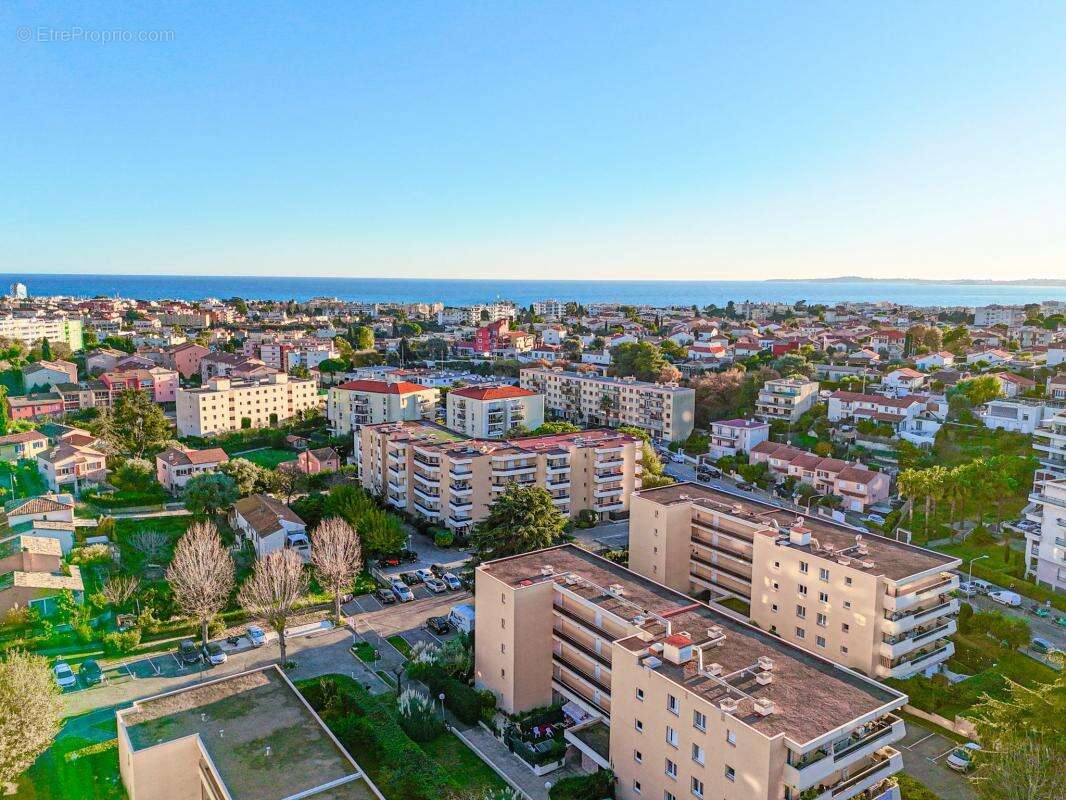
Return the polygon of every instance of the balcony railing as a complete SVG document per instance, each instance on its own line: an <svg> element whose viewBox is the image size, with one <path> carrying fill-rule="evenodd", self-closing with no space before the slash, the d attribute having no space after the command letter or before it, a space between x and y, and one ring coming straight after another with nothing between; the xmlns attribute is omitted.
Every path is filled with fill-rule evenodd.
<svg viewBox="0 0 1066 800"><path fill-rule="evenodd" d="M609 649L606 653L597 651L592 647L568 633L560 626L553 626L553 634L568 645L580 651L586 655L598 661L603 665L609 668L611 665L610 653Z"/></svg>

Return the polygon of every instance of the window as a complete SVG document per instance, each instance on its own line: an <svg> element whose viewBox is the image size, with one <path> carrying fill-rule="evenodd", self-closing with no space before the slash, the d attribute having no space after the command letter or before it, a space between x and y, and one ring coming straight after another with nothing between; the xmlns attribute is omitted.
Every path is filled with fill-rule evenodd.
<svg viewBox="0 0 1066 800"><path fill-rule="evenodd" d="M671 778L676 779L678 772L677 764L670 759L666 759L665 766L665 774Z"/></svg>
<svg viewBox="0 0 1066 800"><path fill-rule="evenodd" d="M704 756L704 752L703 748L696 744L692 744L692 757L693 761L701 765L705 764Z"/></svg>
<svg viewBox="0 0 1066 800"><path fill-rule="evenodd" d="M827 616L823 613L818 613L816 617L817 624L822 627L827 627Z"/></svg>
<svg viewBox="0 0 1066 800"><path fill-rule="evenodd" d="M644 727L642 721L638 719L635 719L635 729L639 732L643 732Z"/></svg>
<svg viewBox="0 0 1066 800"><path fill-rule="evenodd" d="M699 798L703 798L704 787L702 781L695 777L691 777L691 788L692 794Z"/></svg>
<svg viewBox="0 0 1066 800"><path fill-rule="evenodd" d="M635 693L637 701L644 701L644 691L640 688L636 688Z"/></svg>
<svg viewBox="0 0 1066 800"><path fill-rule="evenodd" d="M668 791L664 791L664 800L677 800L676 796L675 795Z"/></svg>
<svg viewBox="0 0 1066 800"><path fill-rule="evenodd" d="M805 596L809 593L806 585L801 584L797 586L798 593L803 596Z"/></svg>
<svg viewBox="0 0 1066 800"><path fill-rule="evenodd" d="M819 592L819 601L822 603L827 604L830 602L828 593L824 592Z"/></svg>
<svg viewBox="0 0 1066 800"><path fill-rule="evenodd" d="M847 654L848 652L848 648L846 645L842 645L840 649L842 654Z"/></svg>
<svg viewBox="0 0 1066 800"><path fill-rule="evenodd" d="M735 781L736 774L734 768L730 766L726 765L725 770L725 776L727 780L731 781Z"/></svg>
<svg viewBox="0 0 1066 800"><path fill-rule="evenodd" d="M638 763L642 763L642 753L638 750L634 750L634 761Z"/></svg>
<svg viewBox="0 0 1066 800"><path fill-rule="evenodd" d="M779 589L779 584L777 581L773 581L771 585L773 591L778 591Z"/></svg>
<svg viewBox="0 0 1066 800"><path fill-rule="evenodd" d="M699 711L693 711L693 726L700 731L706 731L706 724L707 720L706 715Z"/></svg>
<svg viewBox="0 0 1066 800"><path fill-rule="evenodd" d="M771 605L771 611L775 613L779 611L778 606L776 603Z"/></svg>
<svg viewBox="0 0 1066 800"><path fill-rule="evenodd" d="M801 574L807 574L809 570L809 566L808 562L802 561L799 564Z"/></svg>
<svg viewBox="0 0 1066 800"><path fill-rule="evenodd" d="M825 581L829 581L829 573L828 569L820 568L819 573L820 580Z"/></svg>
<svg viewBox="0 0 1066 800"><path fill-rule="evenodd" d="M845 585L847 586L851 586L852 584L852 579L850 576L846 576L844 580Z"/></svg>
<svg viewBox="0 0 1066 800"><path fill-rule="evenodd" d="M726 740L729 745L734 746L736 745L736 739L735 732L727 729L726 734Z"/></svg>
<svg viewBox="0 0 1066 800"><path fill-rule="evenodd" d="M847 600L843 601L843 608L846 609L851 609L852 605L851 601L850 600Z"/></svg>
<svg viewBox="0 0 1066 800"><path fill-rule="evenodd" d="M633 780L633 791L638 795L642 793L640 781L638 780Z"/></svg>
<svg viewBox="0 0 1066 800"><path fill-rule="evenodd" d="M805 618L806 611L805 607L801 605L796 605L796 616L799 618Z"/></svg>
<svg viewBox="0 0 1066 800"><path fill-rule="evenodd" d="M504 668L501 668L500 673L501 678L505 678L506 676L506 672Z"/></svg>
<svg viewBox="0 0 1066 800"><path fill-rule="evenodd" d="M826 639L822 636L816 636L816 644L823 649L826 645Z"/></svg>
<svg viewBox="0 0 1066 800"><path fill-rule="evenodd" d="M672 695L668 694L667 699L667 710L674 714L675 716L679 714L679 703L676 697Z"/></svg>
<svg viewBox="0 0 1066 800"><path fill-rule="evenodd" d="M841 628L842 632L847 634L850 630L850 625L847 623L842 623Z"/></svg>
<svg viewBox="0 0 1066 800"><path fill-rule="evenodd" d="M666 728L666 742L673 747L678 747L678 738L677 731L668 725Z"/></svg>
<svg viewBox="0 0 1066 800"><path fill-rule="evenodd" d="M774 561L773 565L775 569L780 569L780 561Z"/></svg>
<svg viewBox="0 0 1066 800"><path fill-rule="evenodd" d="M805 638L805 629L801 627L796 627L795 631L796 637L801 639Z"/></svg>

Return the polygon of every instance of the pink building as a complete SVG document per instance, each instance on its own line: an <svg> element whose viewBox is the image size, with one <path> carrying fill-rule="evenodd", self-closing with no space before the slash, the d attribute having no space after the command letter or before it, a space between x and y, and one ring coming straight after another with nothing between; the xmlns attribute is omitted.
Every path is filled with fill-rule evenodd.
<svg viewBox="0 0 1066 800"><path fill-rule="evenodd" d="M296 471L306 474L315 474L326 471L337 471L340 467L340 457L336 450L330 447L311 450L306 450L300 453L295 460L282 463L278 465L279 469Z"/></svg>
<svg viewBox="0 0 1066 800"><path fill-rule="evenodd" d="M873 471L859 464L832 458L825 458L786 444L766 441L754 447L749 454L750 464L766 463L775 479L780 482L789 477L810 485L821 494L832 494L840 497L846 510L862 512L869 506L888 498L890 491L890 479L883 473Z"/></svg>
<svg viewBox="0 0 1066 800"><path fill-rule="evenodd" d="M52 392L18 396L11 396L6 398L8 405L10 418L14 420L25 419L33 419L51 415L58 416L64 414L64 405L62 395Z"/></svg>
<svg viewBox="0 0 1066 800"><path fill-rule="evenodd" d="M147 391L155 403L175 402L179 381L178 372L161 367L154 367L150 369L137 369L119 372L105 372L99 378L109 389L113 400L122 391L128 389Z"/></svg>
<svg viewBox="0 0 1066 800"><path fill-rule="evenodd" d="M171 348L169 354L172 365L182 377L188 378L200 372L200 363L203 357L211 352L207 347L194 343L184 343Z"/></svg>

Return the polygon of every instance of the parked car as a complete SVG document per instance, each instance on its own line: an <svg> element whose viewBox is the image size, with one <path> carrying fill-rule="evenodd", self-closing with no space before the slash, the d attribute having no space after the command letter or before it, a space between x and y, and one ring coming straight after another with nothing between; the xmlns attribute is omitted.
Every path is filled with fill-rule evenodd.
<svg viewBox="0 0 1066 800"><path fill-rule="evenodd" d="M745 481L741 481L736 484L736 489L747 492L753 492L756 487L752 484Z"/></svg>
<svg viewBox="0 0 1066 800"><path fill-rule="evenodd" d="M697 470L697 477L702 480L708 480L714 478L721 478L723 473L719 468L706 465L701 465Z"/></svg>
<svg viewBox="0 0 1066 800"><path fill-rule="evenodd" d="M210 642L202 648L202 652L205 659L212 665L218 665L227 662L227 655L218 643L214 642Z"/></svg>
<svg viewBox="0 0 1066 800"><path fill-rule="evenodd" d="M377 563L380 568L394 567L400 565L401 561L401 557L398 555L387 555L379 558Z"/></svg>
<svg viewBox="0 0 1066 800"><path fill-rule="evenodd" d="M442 577L445 573L449 571L445 565L439 563L435 563L431 565L430 570L436 577Z"/></svg>
<svg viewBox="0 0 1066 800"><path fill-rule="evenodd" d="M426 624L426 628L432 633L440 635L447 634L450 630L450 626L446 617L441 616L427 617Z"/></svg>
<svg viewBox="0 0 1066 800"><path fill-rule="evenodd" d="M446 572L441 576L441 580L446 584L448 589L455 591L463 589L460 579L457 576L450 572Z"/></svg>
<svg viewBox="0 0 1066 800"><path fill-rule="evenodd" d="M56 683L62 689L73 687L77 684L77 679L69 664L62 661L55 664L53 668L53 672Z"/></svg>
<svg viewBox="0 0 1066 800"><path fill-rule="evenodd" d="M431 577L425 581L426 587L432 592L437 594L442 593L447 591L447 584L441 579L435 577Z"/></svg>
<svg viewBox="0 0 1066 800"><path fill-rule="evenodd" d="M392 585L392 591L397 600L402 603L412 601L414 600L414 594L408 585L401 581L395 581Z"/></svg>
<svg viewBox="0 0 1066 800"><path fill-rule="evenodd" d="M886 521L885 517L879 514L871 513L866 515L862 518L864 522L868 522L873 523L879 525L884 525Z"/></svg>
<svg viewBox="0 0 1066 800"><path fill-rule="evenodd" d="M998 588L986 581L975 579L960 584L960 590L968 596L976 594L986 595Z"/></svg>
<svg viewBox="0 0 1066 800"><path fill-rule="evenodd" d="M403 583L409 586L415 586L422 582L421 577L415 572L408 572L400 574L399 578Z"/></svg>
<svg viewBox="0 0 1066 800"><path fill-rule="evenodd" d="M390 588L380 588L375 591L373 596L381 603L384 605L394 604L397 600L390 587Z"/></svg>
<svg viewBox="0 0 1066 800"><path fill-rule="evenodd" d="M246 634L252 646L257 648L263 646L265 643L265 631L259 626L249 626L247 629Z"/></svg>
<svg viewBox="0 0 1066 800"><path fill-rule="evenodd" d="M1018 607L1022 605L1022 598L1018 593L1011 591L1004 590L1000 591L989 592L989 596L992 600L1011 607Z"/></svg>
<svg viewBox="0 0 1066 800"><path fill-rule="evenodd" d="M418 553L410 549L401 550L400 556L404 563L416 563L420 558Z"/></svg>
<svg viewBox="0 0 1066 800"><path fill-rule="evenodd" d="M424 583L435 577L435 576L432 570L427 568L420 568L414 571L419 580Z"/></svg>
<svg viewBox="0 0 1066 800"><path fill-rule="evenodd" d="M94 660L86 660L80 665L78 675L81 682L86 687L101 683L103 679L103 673L98 663Z"/></svg>
<svg viewBox="0 0 1066 800"><path fill-rule="evenodd" d="M674 463L679 463L683 464L686 460L682 454L678 453L671 453L670 461Z"/></svg>
<svg viewBox="0 0 1066 800"><path fill-rule="evenodd" d="M188 665L199 663L202 657L200 650L192 639L180 641L178 649L178 657L181 662Z"/></svg>
<svg viewBox="0 0 1066 800"><path fill-rule="evenodd" d="M953 750L946 760L947 765L952 769L959 772L968 772L972 767L974 754L981 749L979 745L970 741L964 745Z"/></svg>
<svg viewBox="0 0 1066 800"><path fill-rule="evenodd" d="M1030 649L1038 653L1048 654L1058 652L1058 649L1048 640L1042 637L1033 637L1030 644Z"/></svg>

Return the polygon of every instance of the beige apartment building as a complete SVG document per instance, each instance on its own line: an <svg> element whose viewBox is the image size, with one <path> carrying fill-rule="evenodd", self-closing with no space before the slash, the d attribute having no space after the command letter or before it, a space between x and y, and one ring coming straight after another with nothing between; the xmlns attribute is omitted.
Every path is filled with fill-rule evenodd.
<svg viewBox="0 0 1066 800"><path fill-rule="evenodd" d="M799 417L813 406L818 397L819 383L800 376L796 375L786 378L766 381L757 398L755 416L768 421L777 419L792 423L798 421Z"/></svg>
<svg viewBox="0 0 1066 800"><path fill-rule="evenodd" d="M749 601L751 618L756 624L799 646L871 676L905 678L934 669L951 657L959 602L950 595L958 587L957 558L737 496L699 484L685 483L635 493L631 500L630 567L637 572L687 594L713 599L731 595Z"/></svg>
<svg viewBox="0 0 1066 800"><path fill-rule="evenodd" d="M327 417L332 431L337 435L348 434L364 425L410 420L433 419L439 399L439 389L403 381L394 382L379 380L352 380L330 388L327 403Z"/></svg>
<svg viewBox="0 0 1066 800"><path fill-rule="evenodd" d="M504 437L516 426L521 426L531 431L541 426L544 420L544 396L529 390L507 385L481 385L450 390L447 396L447 427L470 437L497 439Z"/></svg>
<svg viewBox="0 0 1066 800"><path fill-rule="evenodd" d="M257 380L244 380L222 377L210 378L201 388L179 389L176 394L177 430L180 435L208 436L219 433L242 429L244 420L248 420L252 428L270 427L309 409L317 408L319 404L315 380L297 379L283 373L276 373Z"/></svg>
<svg viewBox="0 0 1066 800"><path fill-rule="evenodd" d="M273 665L143 699L116 712L120 776L130 800L349 800L383 800L383 796L277 665Z"/></svg>
<svg viewBox="0 0 1066 800"><path fill-rule="evenodd" d="M420 515L460 533L487 516L491 504L511 483L538 485L546 489L561 512L570 518L589 508L602 520L628 511L630 494L640 486L640 442L636 438L604 429L510 440L469 439L430 422L404 422L364 426L359 432L360 481L371 493L384 495L391 506Z"/></svg>
<svg viewBox="0 0 1066 800"><path fill-rule="evenodd" d="M586 425L633 426L648 432L655 440L676 441L687 439L694 428L695 390L672 384L647 383L630 378L616 378L545 368L527 368L520 371L520 386L543 395L546 408L573 422Z"/></svg>
<svg viewBox="0 0 1066 800"><path fill-rule="evenodd" d="M518 712L555 702L564 702L564 739L589 770L599 767L614 771L619 800L899 800L899 789L888 779L903 767L901 754L892 745L905 737L905 723L893 713L907 702L906 696L743 621L736 614L709 606L575 546L567 545L481 564L476 571L475 686L495 693L504 712Z"/></svg>

